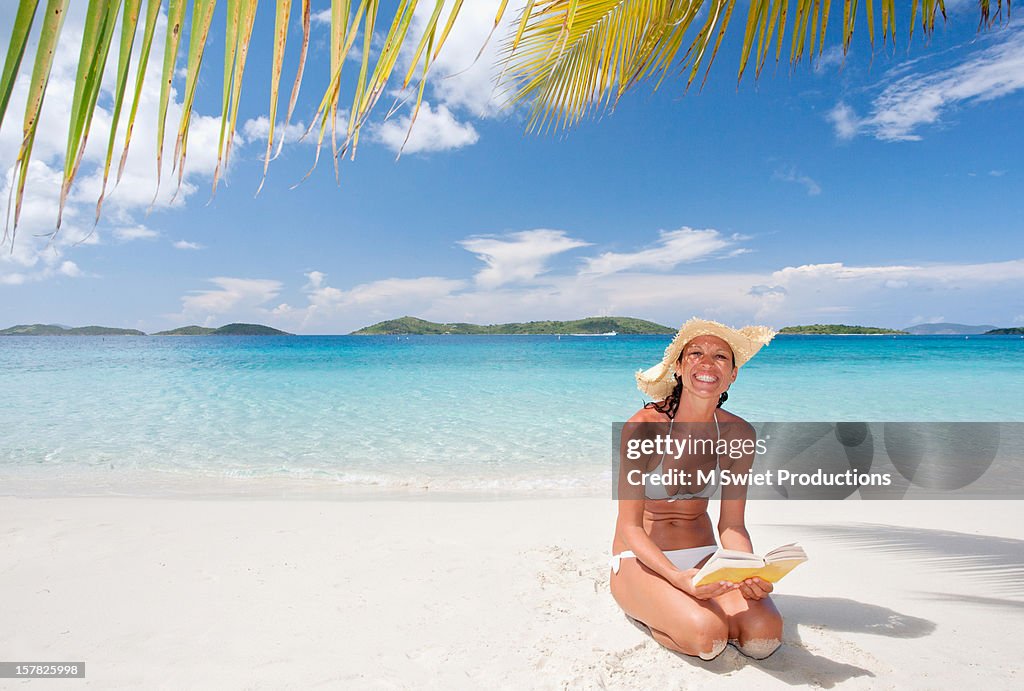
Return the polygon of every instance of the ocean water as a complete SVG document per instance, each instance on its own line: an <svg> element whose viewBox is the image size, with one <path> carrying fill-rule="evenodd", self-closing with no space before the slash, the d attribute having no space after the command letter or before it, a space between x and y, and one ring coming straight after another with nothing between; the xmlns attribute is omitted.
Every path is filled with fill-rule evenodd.
<svg viewBox="0 0 1024 691"><path fill-rule="evenodd" d="M643 336L590 337L518 336L336 337L8 337L0 339L0 379L3 383L0 494L36 493L73 494L233 491L260 489L356 493L607 493L610 482L612 424L631 416L644 402L632 374L657 362L670 338ZM725 408L751 421L1024 421L1024 339L1017 337L789 337L779 337L741 370Z"/></svg>

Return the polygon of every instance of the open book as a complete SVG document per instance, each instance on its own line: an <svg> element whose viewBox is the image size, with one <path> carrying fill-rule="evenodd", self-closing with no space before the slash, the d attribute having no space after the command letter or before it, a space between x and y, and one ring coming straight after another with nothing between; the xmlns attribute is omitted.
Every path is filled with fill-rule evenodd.
<svg viewBox="0 0 1024 691"><path fill-rule="evenodd" d="M734 550L720 549L715 552L693 578L694 587L720 581L738 583L747 578L757 577L773 583L778 581L798 565L808 559L802 547L794 543L776 548L762 557L752 554Z"/></svg>

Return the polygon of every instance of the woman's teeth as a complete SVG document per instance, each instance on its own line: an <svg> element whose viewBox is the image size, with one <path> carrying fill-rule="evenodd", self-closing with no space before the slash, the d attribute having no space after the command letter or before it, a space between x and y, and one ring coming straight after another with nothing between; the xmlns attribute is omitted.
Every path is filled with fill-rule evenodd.
<svg viewBox="0 0 1024 691"><path fill-rule="evenodd" d="M710 375L696 374L695 378L699 381L707 383L713 383L717 382L718 378Z"/></svg>

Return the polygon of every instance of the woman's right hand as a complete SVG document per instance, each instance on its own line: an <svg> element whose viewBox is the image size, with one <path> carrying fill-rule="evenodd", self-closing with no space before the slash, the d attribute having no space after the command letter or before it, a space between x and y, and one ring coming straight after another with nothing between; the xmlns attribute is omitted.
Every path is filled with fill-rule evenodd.
<svg viewBox="0 0 1024 691"><path fill-rule="evenodd" d="M682 571L678 571L670 582L677 588L699 600L707 600L719 596L736 589L739 585L725 581L715 582L695 587L693 581L694 577L700 569L693 568Z"/></svg>

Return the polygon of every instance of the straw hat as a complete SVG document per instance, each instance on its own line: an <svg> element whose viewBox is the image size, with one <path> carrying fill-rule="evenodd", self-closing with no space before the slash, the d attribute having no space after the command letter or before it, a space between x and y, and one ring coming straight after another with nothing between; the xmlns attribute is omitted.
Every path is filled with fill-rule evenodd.
<svg viewBox="0 0 1024 691"><path fill-rule="evenodd" d="M656 400L662 400L669 396L675 386L674 367L685 345L698 336L710 335L720 338L728 344L732 350L737 368L749 361L763 346L768 344L777 333L767 326L747 326L740 329L734 329L717 322L696 318L692 318L684 324L666 349L662 361L649 369L639 371L635 374L639 389Z"/></svg>

